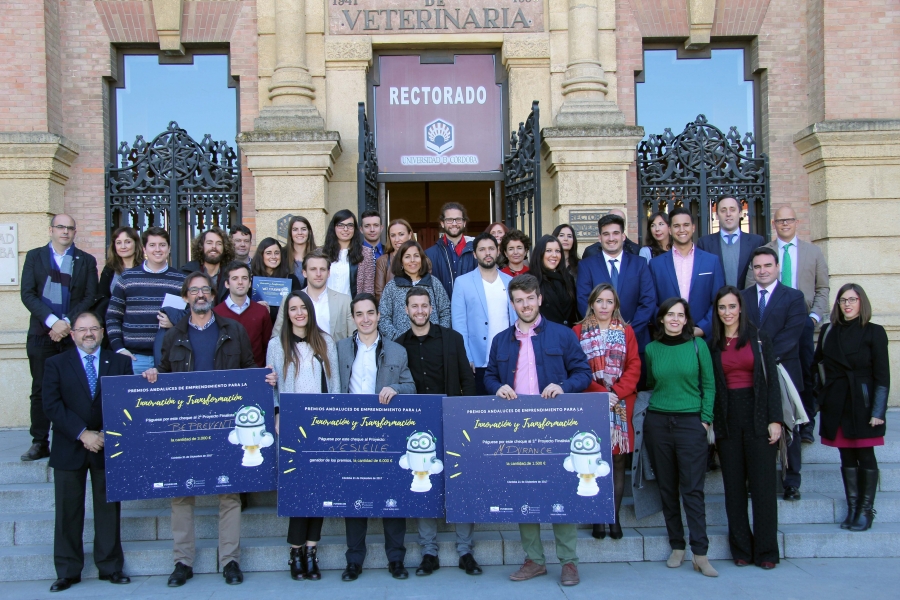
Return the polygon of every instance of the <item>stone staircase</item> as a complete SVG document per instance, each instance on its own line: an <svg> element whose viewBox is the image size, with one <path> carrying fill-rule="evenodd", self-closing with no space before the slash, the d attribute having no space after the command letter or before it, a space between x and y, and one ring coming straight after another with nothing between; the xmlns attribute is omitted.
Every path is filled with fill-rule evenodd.
<svg viewBox="0 0 900 600"><path fill-rule="evenodd" d="M872 531L852 534L837 527L847 513L836 450L816 444L804 446L802 500L793 503L779 499L779 544L784 558L835 557L900 557L900 433L889 433L885 446L876 450L881 470L879 492L876 500L877 516ZM0 431L0 581L54 579L53 551L54 509L53 473L45 460L25 464L17 458L30 442L26 431ZM122 539L126 557L125 572L131 575L164 575L172 571L172 551L169 500L147 500L122 503ZM670 554L662 514L636 521L630 496L625 498L620 520L626 534L622 540L594 540L587 525L579 529L578 553L581 562L663 561ZM286 543L287 519L276 516L276 494L269 493L250 494L250 505L242 516L242 569L249 572L287 570L288 548ZM475 556L482 565L520 565L524 558L516 524L477 524L475 539ZM217 502L215 496L198 497L196 512L197 552L194 568L197 573L217 572ZM730 559L721 472L709 473L705 487L711 559ZM319 554L322 569L342 569L345 565L343 519L326 519ZM369 525L369 552L364 568L386 568L380 519L372 519ZM439 536L441 565L457 565L453 526L441 523ZM407 526L407 566L416 566L422 560L413 518ZM98 576L90 555L94 524L89 511L85 522L86 563L84 577ZM547 561L556 562L552 532L547 525L543 535ZM900 416L900 411L891 409L888 421ZM90 485L86 505L91 511Z"/></svg>

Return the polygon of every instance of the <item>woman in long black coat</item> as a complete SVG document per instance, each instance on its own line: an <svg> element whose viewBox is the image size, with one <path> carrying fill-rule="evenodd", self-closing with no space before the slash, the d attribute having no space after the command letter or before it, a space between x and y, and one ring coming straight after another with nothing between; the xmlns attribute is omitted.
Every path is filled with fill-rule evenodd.
<svg viewBox="0 0 900 600"><path fill-rule="evenodd" d="M830 318L830 326L821 330L815 357L824 379L819 395L821 408L820 431L823 445L835 447L840 450L842 475L849 512L840 528L863 532L870 528L875 515L874 502L879 474L874 448L884 444L885 420L890 382L890 371L887 336L884 327L871 322L872 309L863 287L849 282L839 290Z"/></svg>
<svg viewBox="0 0 900 600"><path fill-rule="evenodd" d="M555 237L546 234L540 238L536 244L530 260L529 274L533 275L538 279L541 291L542 300L540 311L543 318L570 328L574 327L578 320L575 293L575 284L565 265L561 242Z"/></svg>

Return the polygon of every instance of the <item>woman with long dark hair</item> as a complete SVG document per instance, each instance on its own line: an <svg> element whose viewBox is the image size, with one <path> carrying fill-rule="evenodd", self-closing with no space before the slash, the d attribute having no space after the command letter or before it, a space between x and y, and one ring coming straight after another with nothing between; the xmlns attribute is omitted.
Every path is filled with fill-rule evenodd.
<svg viewBox="0 0 900 600"><path fill-rule="evenodd" d="M117 284L122 273L127 269L141 266L144 260L142 243L139 235L136 230L130 227L118 227L111 236L112 241L107 251L107 261L101 273L98 288L98 295L94 310L103 320L101 324L105 323L105 317L112 291Z"/></svg>
<svg viewBox="0 0 900 600"><path fill-rule="evenodd" d="M395 250L399 248L404 243L412 239L412 228L408 221L404 219L393 219L388 226L388 234L387 239L384 245L384 253L376 261L376 270L374 286L374 294L376 301L380 301L384 289L387 283L393 279L393 274L392 265L395 258Z"/></svg>
<svg viewBox="0 0 900 600"><path fill-rule="evenodd" d="M267 237L260 241L250 265L252 277L264 277L290 279L292 291L299 291L303 287L293 272L285 258L285 250L275 238ZM265 302L261 302L268 307L273 324L276 320L280 306L268 306Z"/></svg>
<svg viewBox="0 0 900 600"><path fill-rule="evenodd" d="M577 320L577 314L574 282L564 265L563 251L561 243L554 235L544 235L537 242L531 256L529 274L534 275L538 280L541 288L542 302L540 309L541 315L553 322L573 328Z"/></svg>
<svg viewBox="0 0 900 600"><path fill-rule="evenodd" d="M559 224L553 231L552 235L558 239L562 246L564 263L563 267L567 270L573 281L577 280L578 266L580 259L578 253L578 242L573 228L568 224Z"/></svg>
<svg viewBox="0 0 900 600"><path fill-rule="evenodd" d="M646 245L640 249L640 256L644 258L649 263L651 259L661 255L670 250L672 246L672 237L670 231L669 216L663 212L654 212L648 220L645 239Z"/></svg>
<svg viewBox="0 0 900 600"><path fill-rule="evenodd" d="M442 284L428 272L427 259L421 246L416 240L407 240L396 252L396 258L392 266L394 278L386 284L379 305L379 330L384 338L393 341L411 327L409 317L406 311L406 294L413 287L420 287L426 290L430 298L432 309L429 321L451 329L451 303Z"/></svg>
<svg viewBox="0 0 900 600"><path fill-rule="evenodd" d="M286 249L285 253L288 261L288 267L291 268L294 275L300 283L302 288L306 286L306 282L302 272L302 266L304 257L317 248L312 227L307 218L296 215L291 217L288 224L288 230L289 234L287 238Z"/></svg>
<svg viewBox="0 0 900 600"><path fill-rule="evenodd" d="M688 523L694 570L712 578L718 575L707 558L709 542L707 534L704 491L708 450L708 428L712 425L715 386L710 355L706 344L697 342L693 334L694 326L687 301L674 296L662 302L657 313L655 337L645 348L647 387L653 390L643 427L644 442L658 484L671 551L666 565L671 568L680 568L685 556L685 542L681 511L682 502Z"/></svg>
<svg viewBox="0 0 900 600"><path fill-rule="evenodd" d="M840 528L863 532L871 527L875 516L874 503L879 476L875 447L884 445L886 411L890 384L890 367L887 336L884 327L871 322L872 308L864 289L856 283L847 283L839 289L830 316L830 325L821 329L815 358L819 366L821 391L819 397L821 406L820 433L823 445L839 448L842 474L848 508L848 513Z"/></svg>
<svg viewBox="0 0 900 600"><path fill-rule="evenodd" d="M777 444L782 434L782 403L775 354L770 337L751 323L745 310L740 292L735 286L724 286L718 291L715 301L716 316L713 320L712 337L708 343L712 358L717 400L714 405L714 429L723 477L730 546L733 560L737 566L746 566L752 563L764 569L773 569L779 561L777 534L776 466ZM751 532L747 507L747 482L752 499L753 527Z"/></svg>
<svg viewBox="0 0 900 600"><path fill-rule="evenodd" d="M620 300L611 284L602 283L596 286L588 297L587 313L584 319L573 328L591 367L592 383L584 392L609 392L610 433L613 453L613 472L615 507L615 521L608 527L611 539L621 539L623 535L619 517L624 490L626 463L634 448L633 414L641 371L641 364L636 337L630 325L624 322L620 312ZM592 536L600 540L606 536L606 524L593 524Z"/></svg>
<svg viewBox="0 0 900 600"><path fill-rule="evenodd" d="M267 353L267 364L273 367L277 376L276 393L276 410L280 409L280 394L295 393L305 394L336 393L340 392L340 379L336 346L331 337L317 326L313 301L304 292L294 291L287 298L285 304L287 325L282 328L280 336L269 341ZM317 555L317 545L320 540L324 519L320 517L290 517L287 541L291 546L289 562L291 577L296 580L306 579L317 580L321 578ZM279 416L276 411L276 433L279 433Z"/></svg>
<svg viewBox="0 0 900 600"><path fill-rule="evenodd" d="M351 210L343 209L335 213L329 225L322 250L332 263L327 286L336 291L354 297L359 293L374 293L375 262L373 249L363 245L363 236L359 229L356 216Z"/></svg>

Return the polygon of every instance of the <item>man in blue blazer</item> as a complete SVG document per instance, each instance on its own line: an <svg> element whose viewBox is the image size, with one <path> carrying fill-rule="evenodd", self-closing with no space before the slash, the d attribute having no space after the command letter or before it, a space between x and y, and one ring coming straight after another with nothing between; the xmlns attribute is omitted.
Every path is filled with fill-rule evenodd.
<svg viewBox="0 0 900 600"><path fill-rule="evenodd" d="M473 240L474 253L478 268L457 278L451 306L452 328L462 335L468 360L475 374L476 395L485 395L484 376L488 361L488 353L495 335L509 328L516 320L516 313L508 298L507 289L512 277L499 271L496 263L499 251L495 238L488 233L482 233Z"/></svg>
<svg viewBox="0 0 900 600"><path fill-rule="evenodd" d="M709 339L712 333L712 322L716 293L724 284L724 276L722 266L717 257L696 247L692 241L695 228L693 215L685 208L677 208L669 213L671 230L673 237L673 246L670 251L650 261L650 269L656 290L657 305L672 297L686 298L695 322L694 334Z"/></svg>
<svg viewBox="0 0 900 600"><path fill-rule="evenodd" d="M798 391L803 392L804 386L800 356L800 340L809 315L803 292L782 284L778 280L780 272L778 253L772 248L764 246L754 250L751 259L751 266L756 284L741 291L743 305L751 322L770 336L777 361L785 368ZM796 430L788 449L788 465L783 483L785 500L800 500L801 437Z"/></svg>
<svg viewBox="0 0 900 600"><path fill-rule="evenodd" d="M601 252L581 261L579 265L577 281L577 301L579 314L587 314L587 303L592 290L601 283L609 283L615 288L620 301L620 310L623 318L633 328L641 353L650 341L649 324L657 310L656 293L648 265L642 257L624 251L625 225L624 219L616 214L611 213L602 217L597 224L600 235Z"/></svg>
<svg viewBox="0 0 900 600"><path fill-rule="evenodd" d="M767 242L761 235L741 232L741 205L735 198L726 196L718 201L716 207L720 231L701 237L697 243L697 247L718 257L723 267L725 283L736 287L740 290L744 289L750 262L750 257L753 251Z"/></svg>

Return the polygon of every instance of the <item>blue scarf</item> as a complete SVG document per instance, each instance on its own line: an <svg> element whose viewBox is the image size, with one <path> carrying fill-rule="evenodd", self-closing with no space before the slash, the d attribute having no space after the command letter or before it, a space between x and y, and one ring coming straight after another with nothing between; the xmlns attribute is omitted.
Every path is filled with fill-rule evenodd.
<svg viewBox="0 0 900 600"><path fill-rule="evenodd" d="M70 293L69 288L73 271L75 245L70 246L64 254L61 266L57 264L52 247L48 245L47 250L51 269L44 286L42 294L42 300L52 311L57 318L64 319L70 307Z"/></svg>

